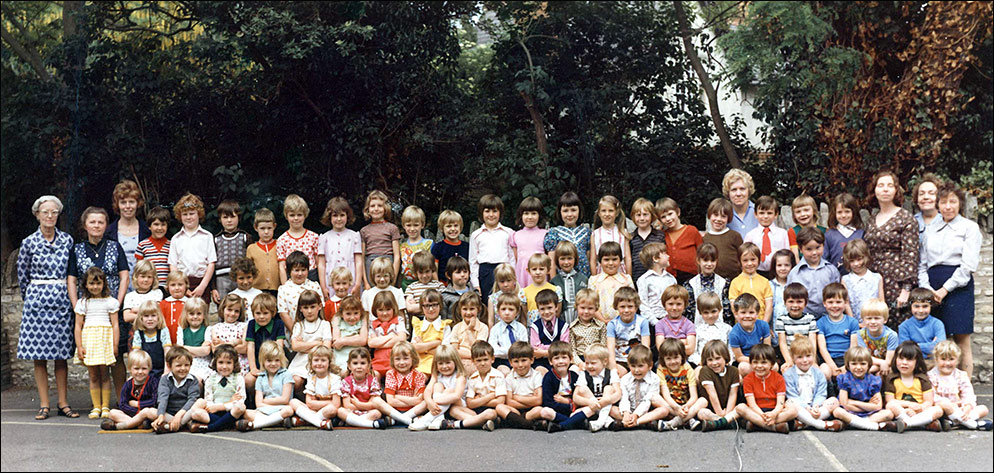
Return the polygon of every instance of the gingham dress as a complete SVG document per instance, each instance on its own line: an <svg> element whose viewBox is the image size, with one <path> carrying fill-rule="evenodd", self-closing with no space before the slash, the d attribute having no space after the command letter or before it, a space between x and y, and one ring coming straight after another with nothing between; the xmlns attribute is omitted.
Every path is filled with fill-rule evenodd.
<svg viewBox="0 0 994 473"><path fill-rule="evenodd" d="M66 360L72 358L75 350L73 330L74 318L65 283L39 284L33 281L66 281L69 254L73 245L72 236L56 229L54 238L51 243L44 239L39 229L24 240L18 255L17 266L18 281L24 305L17 350L17 358L29 360Z"/></svg>

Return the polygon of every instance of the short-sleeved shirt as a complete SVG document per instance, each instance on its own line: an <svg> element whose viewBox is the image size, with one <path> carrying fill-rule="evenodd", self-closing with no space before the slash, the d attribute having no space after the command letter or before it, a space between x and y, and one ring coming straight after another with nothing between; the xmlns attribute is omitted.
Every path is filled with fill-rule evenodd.
<svg viewBox="0 0 994 473"><path fill-rule="evenodd" d="M618 316L611 320L607 325L607 339L615 338L615 357L616 361L626 362L631 348L629 341L637 339L641 341L641 337L650 335L649 323L647 319L637 314L630 323L626 323Z"/></svg>
<svg viewBox="0 0 994 473"><path fill-rule="evenodd" d="M246 332L245 341L254 343L255 357L257 368L260 368L258 355L262 344L268 340L278 341L286 338L285 327L282 321L279 317L273 317L267 325L262 326L255 320L248 322Z"/></svg>
<svg viewBox="0 0 994 473"><path fill-rule="evenodd" d="M866 348L870 351L873 358L885 359L888 351L896 350L899 344L899 337L897 333L887 326L884 326L880 335L874 338L870 333L867 328L859 329L857 336L857 342L859 346Z"/></svg>
<svg viewBox="0 0 994 473"><path fill-rule="evenodd" d="M304 291L309 290L316 292L323 302L323 295L320 286L316 281L306 280L301 284L297 284L291 280L286 280L288 281L279 287L277 298L278 312L291 314L293 317L297 312L297 308L299 297Z"/></svg>
<svg viewBox="0 0 994 473"><path fill-rule="evenodd" d="M655 324L655 333L657 337L681 339L685 339L692 335L696 335L696 328L694 323L681 315L679 319L675 320L669 318L668 316L661 319Z"/></svg>
<svg viewBox="0 0 994 473"><path fill-rule="evenodd" d="M870 299L879 297L879 290L882 277L877 273L867 270L861 277L853 273L848 273L841 278L847 289L849 296L849 301L854 317L858 320L862 320L861 315L862 306Z"/></svg>
<svg viewBox="0 0 994 473"><path fill-rule="evenodd" d="M630 276L619 272L612 276L602 272L593 276L588 279L588 288L595 290L598 294L600 305L599 307L600 313L606 320L610 320L617 316L617 312L613 306L614 296L618 289L625 286L635 288L634 284Z"/></svg>
<svg viewBox="0 0 994 473"><path fill-rule="evenodd" d="M793 339L796 335L802 335L806 336L812 332L818 333L818 326L816 317L812 313L803 312L799 318L794 318L788 314L786 314L776 319L775 324L775 332L785 335L788 347L792 343Z"/></svg>
<svg viewBox="0 0 994 473"><path fill-rule="evenodd" d="M876 375L868 373L861 378L856 378L851 372L847 371L836 377L839 391L846 391L849 399L864 402L868 402L877 394L881 392L882 384L881 378Z"/></svg>
<svg viewBox="0 0 994 473"><path fill-rule="evenodd" d="M276 241L276 252L278 261L285 261L290 254L295 251L299 251L308 257L309 263L309 270L317 269L317 263L316 259L318 246L319 235L313 231L305 229L304 234L299 237L295 237L290 234L289 230L278 237ZM287 272L289 274L289 267Z"/></svg>
<svg viewBox="0 0 994 473"><path fill-rule="evenodd" d="M342 382L340 377L332 373L328 373L324 378L318 378L315 374L310 374L307 378L304 393L314 396L323 397L337 394L341 395Z"/></svg>
<svg viewBox="0 0 994 473"><path fill-rule="evenodd" d="M942 375L939 371L938 367L934 367L927 373L933 386L935 401L948 401L960 405L969 405L976 406L977 402L976 395L969 376L965 371L954 368L952 373L948 375Z"/></svg>
<svg viewBox="0 0 994 473"><path fill-rule="evenodd" d="M425 319L417 317L412 317L412 341L416 336L422 342L443 341L450 330L451 320L443 320L440 316L430 322ZM434 358L435 348L427 352L419 353L420 362L416 369L430 375Z"/></svg>
<svg viewBox="0 0 994 473"><path fill-rule="evenodd" d="M468 386L467 397L470 398L480 395L493 394L498 397L507 395L507 386L504 375L498 370L494 369L490 369L485 377L481 376L479 371L475 372L469 377Z"/></svg>
<svg viewBox="0 0 994 473"><path fill-rule="evenodd" d="M772 299L773 295L769 280L759 274L755 274L751 277L743 273L731 280L729 287L729 298L733 303L742 293L749 293L756 297L759 303L759 316L763 317L765 313L767 299Z"/></svg>
<svg viewBox="0 0 994 473"><path fill-rule="evenodd" d="M449 281L446 275L446 270L449 259L457 254L468 261L469 253L469 243L461 240L453 241L446 239L440 241L434 242L431 249L431 254L436 258L438 269L438 280L445 283Z"/></svg>
<svg viewBox="0 0 994 473"><path fill-rule="evenodd" d="M694 369L686 362L673 373L666 367L664 363L660 363L657 373L662 381L666 384L671 396L676 403L683 405L687 403L690 399L690 386L697 386L697 377Z"/></svg>
<svg viewBox="0 0 994 473"><path fill-rule="evenodd" d="M362 292L361 299L363 310L368 313L370 312L373 300L377 294L384 291L388 291L392 293L400 310L406 310L406 304L404 295L399 288L392 286L388 286L387 288L381 289L374 286L371 288ZM375 317L375 314L370 313L370 317Z"/></svg>
<svg viewBox="0 0 994 473"><path fill-rule="evenodd" d="M139 293L136 291L132 291L126 294L122 308L125 310L138 308L145 302L150 301L158 303L162 300L162 292L159 290L154 288L146 293Z"/></svg>
<svg viewBox="0 0 994 473"><path fill-rule="evenodd" d="M185 228L181 228L171 239L168 260L170 266L175 266L182 272L188 276L200 278L204 277L208 264L217 262L217 256L213 235L199 226L192 232L188 232Z"/></svg>
<svg viewBox="0 0 994 473"><path fill-rule="evenodd" d="M364 403L368 402L373 397L379 397L382 392L378 379L371 374L368 374L362 381L358 381L351 375L345 377L342 382L341 390L343 397L350 397Z"/></svg>
<svg viewBox="0 0 994 473"><path fill-rule="evenodd" d="M505 387L507 394L526 396L534 395L542 386L543 375L532 368L523 376L518 375L517 372L512 370L505 378Z"/></svg>
<svg viewBox="0 0 994 473"><path fill-rule="evenodd" d="M891 373L884 382L881 389L886 394L888 393L893 394L895 399L905 401L919 403L924 402L924 394L933 389L931 382L927 376L923 374L916 374L910 385L904 384L900 373Z"/></svg>
<svg viewBox="0 0 994 473"><path fill-rule="evenodd" d="M852 317L846 316L841 320L837 322L831 321L829 316L823 316L817 322L818 331L825 337L827 348L831 357L835 358L844 356L845 352L850 348L851 342L851 336L859 331L859 323Z"/></svg>
<svg viewBox="0 0 994 473"><path fill-rule="evenodd" d="M742 381L743 390L746 397L752 395L755 399L757 406L763 409L771 409L776 407L778 394L786 396L786 384L784 378L778 373L773 371L764 379L760 379L754 372L750 372Z"/></svg>
<svg viewBox="0 0 994 473"><path fill-rule="evenodd" d="M294 383L293 377L288 370L284 368L280 368L272 378L271 383L268 372L262 371L256 379L255 390L261 390L265 399L278 398L283 396L283 390L285 385Z"/></svg>
<svg viewBox="0 0 994 473"><path fill-rule="evenodd" d="M413 369L406 374L401 374L392 368L387 371L385 379L385 387L384 391L386 395L418 396L423 394L426 386L427 376L421 372Z"/></svg>
<svg viewBox="0 0 994 473"><path fill-rule="evenodd" d="M730 348L739 348L745 356L749 355L753 346L757 344L763 343L763 340L771 335L769 326L767 322L761 319L757 319L752 331L746 331L740 324L736 324L729 333L728 342Z"/></svg>
<svg viewBox="0 0 994 473"><path fill-rule="evenodd" d="M165 238L158 239L150 237L139 242L134 254L135 260L147 260L151 262L156 270L157 280L157 286L165 286L167 277L170 269L168 260L170 245L170 240Z"/></svg>
<svg viewBox="0 0 994 473"><path fill-rule="evenodd" d="M401 273L402 277L408 280L414 280L417 278L413 268L413 255L421 251L430 252L434 240L422 238L416 243L411 243L409 238L404 238L399 245L401 261Z"/></svg>
<svg viewBox="0 0 994 473"><path fill-rule="evenodd" d="M74 309L77 314L85 314L84 327L93 327L102 326L111 327L111 314L116 314L119 309L119 304L117 299L111 297L97 298L84 297L77 300L76 305Z"/></svg>
<svg viewBox="0 0 994 473"><path fill-rule="evenodd" d="M393 250L392 243L401 239L399 228L392 223L382 221L368 224L360 229L360 234L362 241L365 245L365 253L368 257L370 255L383 256L393 256Z"/></svg>
<svg viewBox="0 0 994 473"><path fill-rule="evenodd" d="M737 390L740 385L740 379L738 370L735 366L726 365L725 370L721 373L716 373L706 365L702 365L699 375L699 391L701 396L708 399L710 409L719 408L724 409L727 404L729 395L732 390ZM720 406L710 405L710 399L703 387L710 384L714 387Z"/></svg>
<svg viewBox="0 0 994 473"><path fill-rule="evenodd" d="M348 229L339 232L332 229L319 236L317 247L317 255L325 257L325 268L327 281L330 290L331 281L330 277L332 270L339 266L348 269L353 278L353 284L357 281L359 276L356 272L355 255L362 253L361 238L358 232Z"/></svg>

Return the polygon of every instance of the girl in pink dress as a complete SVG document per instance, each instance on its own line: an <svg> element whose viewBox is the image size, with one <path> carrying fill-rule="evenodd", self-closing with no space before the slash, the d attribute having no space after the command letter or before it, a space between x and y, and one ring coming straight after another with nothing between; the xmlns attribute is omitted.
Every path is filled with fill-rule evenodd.
<svg viewBox="0 0 994 473"><path fill-rule="evenodd" d="M537 197L527 197L520 204L517 211L517 222L524 227L512 234L508 244L515 250L516 271L519 287L526 287L531 284L531 278L527 270L527 263L530 256L536 253L544 253L544 241L547 230L539 226L545 223L542 202Z"/></svg>

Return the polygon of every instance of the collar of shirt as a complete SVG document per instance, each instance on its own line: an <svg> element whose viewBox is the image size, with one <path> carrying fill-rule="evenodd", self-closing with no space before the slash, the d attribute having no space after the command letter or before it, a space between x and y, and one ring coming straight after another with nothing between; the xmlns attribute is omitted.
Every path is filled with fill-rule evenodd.
<svg viewBox="0 0 994 473"><path fill-rule="evenodd" d="M518 374L516 370L512 370L511 373L514 378L518 380L526 380L532 378L536 372L534 368L529 368L529 371L524 375L523 376Z"/></svg>
<svg viewBox="0 0 994 473"><path fill-rule="evenodd" d="M198 225L198 227L192 232L188 231L185 227L181 227L180 231L177 233L180 235L184 235L191 238L195 236L199 233L206 234L204 235L213 236L202 227L203 226Z"/></svg>
<svg viewBox="0 0 994 473"><path fill-rule="evenodd" d="M852 226L847 225L837 224L837 229L845 238L849 238L856 230L856 228Z"/></svg>
<svg viewBox="0 0 994 473"><path fill-rule="evenodd" d="M484 225L481 226L479 230L480 231L485 233L491 231L504 231L510 233L512 233L510 229L504 226L500 223L498 223L498 225L493 228L489 228L488 226Z"/></svg>
<svg viewBox="0 0 994 473"><path fill-rule="evenodd" d="M560 271L560 273L559 273L563 279L571 278L575 277L577 273L577 269L573 269L572 271L566 272Z"/></svg>
<svg viewBox="0 0 994 473"><path fill-rule="evenodd" d="M175 377L173 372L171 372L167 374L167 376L173 383L176 388L182 387L186 382L189 378L190 376L189 374L181 380L177 380Z"/></svg>
<svg viewBox="0 0 994 473"><path fill-rule="evenodd" d="M398 323L398 318L399 317L395 316L389 320L385 322L381 321L379 318L375 318L370 322L371 326L375 329L383 327L385 328Z"/></svg>
<svg viewBox="0 0 994 473"><path fill-rule="evenodd" d="M800 262L798 264L798 268L803 267L807 267L813 270L820 270L826 266L824 258L819 261L817 266L811 266L806 259L802 257Z"/></svg>
<svg viewBox="0 0 994 473"><path fill-rule="evenodd" d="M436 331L441 332L443 331L443 321L441 317L437 317L434 321L427 321L427 319L422 319L422 331L426 330L427 327L433 327Z"/></svg>
<svg viewBox="0 0 994 473"><path fill-rule="evenodd" d="M598 328L605 326L606 324L596 318L592 318L589 322L584 322L577 317L570 325L571 328L578 325L583 326L587 326L592 325Z"/></svg>
<svg viewBox="0 0 994 473"><path fill-rule="evenodd" d="M264 326L260 325L257 321L257 319L253 319L253 322L257 328L257 330L261 329L267 331L271 333L275 323L275 317L274 317L270 319L269 323Z"/></svg>
<svg viewBox="0 0 994 473"><path fill-rule="evenodd" d="M722 235L730 231L730 228L726 226L723 230L719 232L709 228L707 231L708 234L715 235Z"/></svg>
<svg viewBox="0 0 994 473"><path fill-rule="evenodd" d="M961 215L956 215L953 219L947 222L941 216L937 216L936 220L940 221L936 225L935 232L941 231L948 227L955 229L965 220Z"/></svg>

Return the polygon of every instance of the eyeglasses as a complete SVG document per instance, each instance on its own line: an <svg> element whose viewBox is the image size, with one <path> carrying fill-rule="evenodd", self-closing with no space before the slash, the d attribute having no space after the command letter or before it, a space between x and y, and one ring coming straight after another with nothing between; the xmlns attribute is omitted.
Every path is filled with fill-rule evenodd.
<svg viewBox="0 0 994 473"><path fill-rule="evenodd" d="M421 304L421 307L424 308L437 308L441 305L437 303L427 303L425 304Z"/></svg>
<svg viewBox="0 0 994 473"><path fill-rule="evenodd" d="M60 211L54 210L46 210L45 211L41 211L37 212L41 215L48 216L55 216L59 215Z"/></svg>

